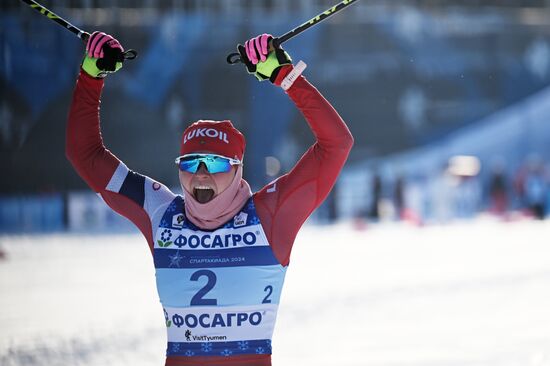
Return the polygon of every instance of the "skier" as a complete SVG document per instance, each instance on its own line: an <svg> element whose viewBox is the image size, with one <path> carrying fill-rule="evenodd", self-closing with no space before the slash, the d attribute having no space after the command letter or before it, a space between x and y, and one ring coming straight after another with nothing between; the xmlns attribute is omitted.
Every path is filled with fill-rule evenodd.
<svg viewBox="0 0 550 366"><path fill-rule="evenodd" d="M197 121L184 130L177 164L183 195L176 195L161 183L132 171L103 145L100 129L99 106L105 75L121 69L123 47L115 38L102 32L94 32L90 37L74 93L67 126L66 154L80 176L114 210L131 220L145 236L154 259L158 292L165 316L168 340L165 365L271 365L271 340L284 278L294 240L303 223L328 195L351 149L353 138L345 123L333 108L311 84L300 74L303 69L293 66L289 55L280 48L269 50L270 35L263 34L238 46L239 52L249 71L260 80L268 79L276 86L281 86L303 114L316 138L315 142L290 171L253 194L242 176L245 138L229 121ZM101 69L95 63L102 58Z"/></svg>

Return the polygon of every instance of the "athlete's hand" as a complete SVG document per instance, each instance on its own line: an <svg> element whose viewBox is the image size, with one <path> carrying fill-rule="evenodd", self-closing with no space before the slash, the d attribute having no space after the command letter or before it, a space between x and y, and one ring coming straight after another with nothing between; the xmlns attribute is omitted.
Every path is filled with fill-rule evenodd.
<svg viewBox="0 0 550 366"><path fill-rule="evenodd" d="M86 48L86 53L82 65L82 69L91 76L97 78L105 77L109 73L113 73L119 70L122 66L124 59L124 49L118 40L109 35L102 32L95 31L91 35L88 40Z"/></svg>
<svg viewBox="0 0 550 366"><path fill-rule="evenodd" d="M245 42L244 46L239 44L237 48L242 60L245 64L249 73L253 74L261 81L268 79L273 83L275 80L282 66L287 65L291 65L292 61L289 55L281 47L273 48L270 42L273 38L272 35L264 33Z"/></svg>

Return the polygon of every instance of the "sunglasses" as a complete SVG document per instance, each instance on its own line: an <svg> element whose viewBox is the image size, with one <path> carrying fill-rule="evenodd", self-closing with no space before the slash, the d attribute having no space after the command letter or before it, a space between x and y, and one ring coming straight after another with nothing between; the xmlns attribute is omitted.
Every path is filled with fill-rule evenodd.
<svg viewBox="0 0 550 366"><path fill-rule="evenodd" d="M201 163L203 163L210 174L213 174L225 172L230 172L232 165L239 165L243 162L239 160L213 154L188 154L176 158L175 162L181 171L188 172L193 174L197 172Z"/></svg>

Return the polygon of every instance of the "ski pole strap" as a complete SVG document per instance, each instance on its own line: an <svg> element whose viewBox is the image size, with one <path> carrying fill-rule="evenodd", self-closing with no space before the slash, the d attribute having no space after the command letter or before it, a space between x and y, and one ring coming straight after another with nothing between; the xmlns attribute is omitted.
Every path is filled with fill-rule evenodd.
<svg viewBox="0 0 550 366"><path fill-rule="evenodd" d="M292 86L295 81L303 72L306 68L307 64L300 60L290 73L285 77L281 83L281 85L282 89L286 91L287 90Z"/></svg>
<svg viewBox="0 0 550 366"><path fill-rule="evenodd" d="M137 56L137 51L133 49L129 49L124 52L123 51L123 56L125 60L131 60L136 58Z"/></svg>

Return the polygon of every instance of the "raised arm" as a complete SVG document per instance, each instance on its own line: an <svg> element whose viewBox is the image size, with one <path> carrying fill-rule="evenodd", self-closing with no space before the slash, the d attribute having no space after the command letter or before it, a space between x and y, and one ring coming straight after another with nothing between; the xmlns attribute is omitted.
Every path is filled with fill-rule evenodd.
<svg viewBox="0 0 550 366"><path fill-rule="evenodd" d="M100 101L104 80L101 76L101 70L90 69L90 64L103 55L98 52L94 54L94 49L90 45L96 38L96 46L105 49L113 38L107 35L96 32L90 38L86 57L79 75L74 92L69 114L66 135L66 155L79 175L95 192L99 193L104 200L112 209L131 220L145 236L152 249L151 218L155 208L172 200L174 196L167 188L147 177L141 175L130 170L104 146L101 134L100 123ZM97 37L105 38L103 41Z"/></svg>
<svg viewBox="0 0 550 366"><path fill-rule="evenodd" d="M283 265L287 265L294 240L300 228L313 211L323 202L332 188L347 158L353 143L353 138L345 123L326 99L301 75L287 92L290 97L304 116L317 140L307 151L288 174L282 176L262 189L256 194L255 201L267 235L277 257Z"/></svg>
<svg viewBox="0 0 550 366"><path fill-rule="evenodd" d="M104 85L104 80L91 77L85 71L81 70L77 80L70 109L66 133L66 156L80 176L96 192L101 192L107 185L120 162L110 151L105 148L101 135L99 114L101 93Z"/></svg>
<svg viewBox="0 0 550 366"><path fill-rule="evenodd" d="M255 72L257 79L268 79L276 85L288 88L286 92L304 116L317 140L308 150L289 173L280 177L255 194L254 201L264 229L280 264L288 265L291 249L297 232L308 217L324 200L332 188L347 158L353 144L353 138L345 123L328 101L303 77L290 74L295 72L290 64L290 59L284 51L277 49L266 56L265 42L269 42L269 35L262 35L238 48L249 72Z"/></svg>

